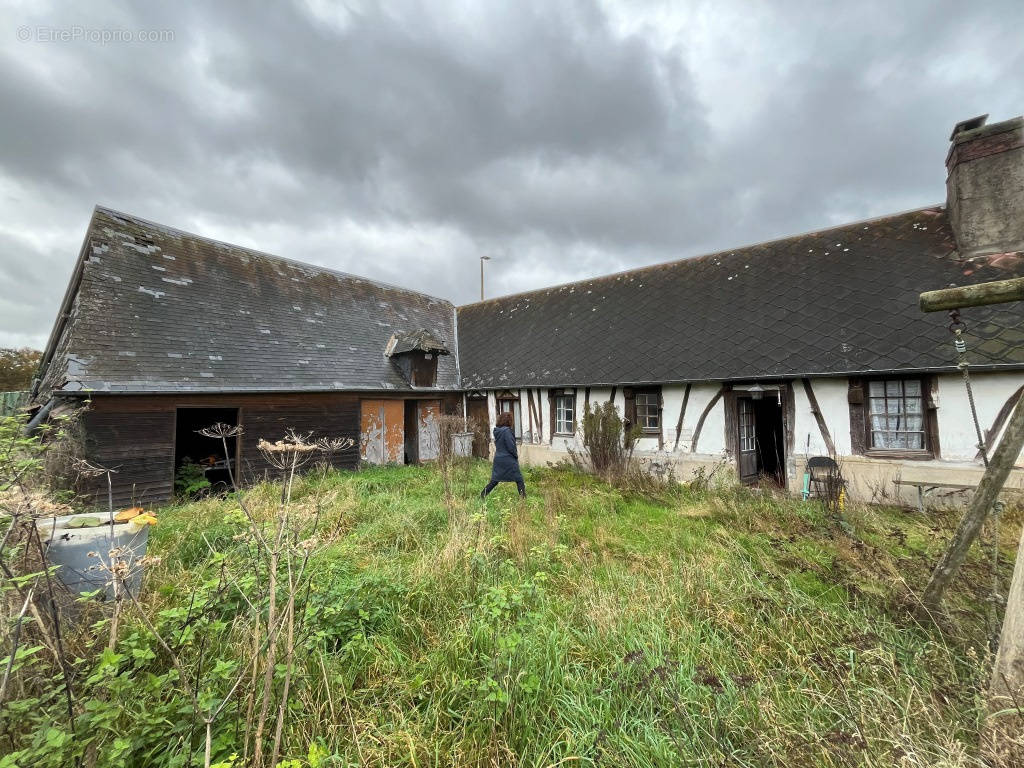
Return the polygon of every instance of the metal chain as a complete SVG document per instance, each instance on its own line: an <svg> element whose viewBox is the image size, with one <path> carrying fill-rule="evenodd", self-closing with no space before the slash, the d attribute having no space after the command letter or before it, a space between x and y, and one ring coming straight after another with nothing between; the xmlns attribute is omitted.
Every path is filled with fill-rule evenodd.
<svg viewBox="0 0 1024 768"><path fill-rule="evenodd" d="M963 332L966 328L966 324L960 319L959 310L955 309L949 311L950 321L949 329L954 335L954 344L958 357L958 368L962 374L968 398L976 435L978 441L977 446L985 467L988 468L987 448L978 417L972 385L969 373L969 364L966 358L966 342L963 338Z"/></svg>
<svg viewBox="0 0 1024 768"><path fill-rule="evenodd" d="M987 448L978 417L969 371L969 364L966 358L966 341L962 337L967 325L961 320L958 308L949 311L950 320L949 329L954 335L954 344L958 357L958 367L961 371L967 394L978 443L978 448L985 467L988 467ZM998 642L999 625L998 618L998 608L1003 599L999 592L1000 523L1003 503L997 499L994 503L991 513L992 521L992 587L989 602L988 618L990 630L990 647Z"/></svg>

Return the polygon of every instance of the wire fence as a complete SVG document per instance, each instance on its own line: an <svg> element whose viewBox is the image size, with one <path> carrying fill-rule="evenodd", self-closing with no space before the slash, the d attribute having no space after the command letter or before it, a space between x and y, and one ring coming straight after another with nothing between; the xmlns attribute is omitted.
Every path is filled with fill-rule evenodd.
<svg viewBox="0 0 1024 768"><path fill-rule="evenodd" d="M0 417L14 415L28 405L30 393L27 391L9 391L7 392L0 392Z"/></svg>

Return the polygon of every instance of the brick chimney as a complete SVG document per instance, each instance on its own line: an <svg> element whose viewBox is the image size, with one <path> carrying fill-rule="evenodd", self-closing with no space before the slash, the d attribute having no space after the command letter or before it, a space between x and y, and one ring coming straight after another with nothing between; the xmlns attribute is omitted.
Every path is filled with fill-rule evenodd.
<svg viewBox="0 0 1024 768"><path fill-rule="evenodd" d="M1015 251L1024 251L1024 116L986 126L987 114L956 124L950 138L952 143L946 161L947 175L947 208L960 253L964 256Z"/></svg>

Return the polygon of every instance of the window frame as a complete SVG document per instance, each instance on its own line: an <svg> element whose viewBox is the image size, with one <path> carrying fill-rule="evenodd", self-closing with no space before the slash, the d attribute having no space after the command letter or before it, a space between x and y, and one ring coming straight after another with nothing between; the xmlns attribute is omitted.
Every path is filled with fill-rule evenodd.
<svg viewBox="0 0 1024 768"><path fill-rule="evenodd" d="M889 459L930 460L940 457L935 393L937 380L931 376L897 374L850 379L848 400L850 412L853 453L870 458ZM905 391L907 382L915 381L920 383L923 448L883 448L873 446L873 432L886 430L873 430L871 419L871 383L876 382L887 382L898 381L901 385L901 398L905 401L907 396Z"/></svg>
<svg viewBox="0 0 1024 768"><path fill-rule="evenodd" d="M646 387L632 387L628 393L629 407L630 429L639 425L641 437L661 437L663 428L663 408L662 391L660 386L650 386ZM641 396L651 396L654 400L654 406L658 422L656 427L650 427L640 423L640 414L638 401Z"/></svg>
<svg viewBox="0 0 1024 768"><path fill-rule="evenodd" d="M575 435L577 421L576 398L575 392L559 391L552 394L552 432L553 436L564 437L571 437ZM563 430L559 428L561 420L559 412L561 400L569 401L568 409L571 415L568 424L568 430Z"/></svg>
<svg viewBox="0 0 1024 768"><path fill-rule="evenodd" d="M521 398L519 394L514 394L510 392L506 392L496 396L496 417L505 411L501 408L503 403L511 403L509 410L513 413L514 420L513 433L517 442L522 442L523 439L521 405Z"/></svg>

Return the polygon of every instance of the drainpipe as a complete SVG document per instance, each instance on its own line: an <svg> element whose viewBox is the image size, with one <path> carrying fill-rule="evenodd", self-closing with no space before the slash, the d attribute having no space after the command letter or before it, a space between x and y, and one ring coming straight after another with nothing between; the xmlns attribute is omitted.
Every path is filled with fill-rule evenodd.
<svg viewBox="0 0 1024 768"><path fill-rule="evenodd" d="M24 434L29 437L35 432L51 411L57 402L57 398L52 398L43 406L42 406L28 423L24 429Z"/></svg>

